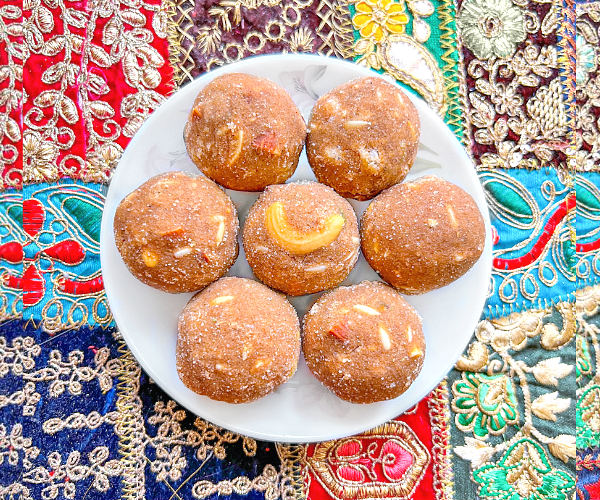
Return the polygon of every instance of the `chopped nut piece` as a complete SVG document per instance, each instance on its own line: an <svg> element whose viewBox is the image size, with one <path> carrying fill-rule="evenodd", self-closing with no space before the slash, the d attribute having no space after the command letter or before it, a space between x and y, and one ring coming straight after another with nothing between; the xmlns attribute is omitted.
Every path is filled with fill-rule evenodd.
<svg viewBox="0 0 600 500"><path fill-rule="evenodd" d="M220 221L218 227L216 237L217 246L218 245L222 242L224 236L225 230L225 225L224 221Z"/></svg>
<svg viewBox="0 0 600 500"><path fill-rule="evenodd" d="M229 302L233 300L235 296L229 295L222 295L224 296L220 296L213 298L210 302L211 305L217 305Z"/></svg>
<svg viewBox="0 0 600 500"><path fill-rule="evenodd" d="M259 359L251 369L250 371L253 373L256 373L261 370L262 367L263 371L265 369L271 364L270 360Z"/></svg>
<svg viewBox="0 0 600 500"><path fill-rule="evenodd" d="M347 340L350 333L348 326L344 320L331 328L328 333L338 339L343 341Z"/></svg>
<svg viewBox="0 0 600 500"><path fill-rule="evenodd" d="M423 352L418 346L413 346L409 352L409 357L411 357L411 358L420 356L424 353Z"/></svg>
<svg viewBox="0 0 600 500"><path fill-rule="evenodd" d="M206 263L210 263L211 262L208 256L205 252L201 252L201 257Z"/></svg>
<svg viewBox="0 0 600 500"><path fill-rule="evenodd" d="M358 152L361 159L361 163L362 167L369 171L373 172L377 172L381 169L380 160L380 156L378 151L374 149L366 149L361 147Z"/></svg>
<svg viewBox="0 0 600 500"><path fill-rule="evenodd" d="M349 120L344 123L344 128L348 130L360 128L365 126L369 126L372 124L368 121L362 120Z"/></svg>
<svg viewBox="0 0 600 500"><path fill-rule="evenodd" d="M242 349L242 360L246 360L251 352L251 350L250 346L246 345L244 345Z"/></svg>
<svg viewBox="0 0 600 500"><path fill-rule="evenodd" d="M390 339L388 331L381 325L379 327L379 334L381 342L383 346L384 350L389 350L391 347L391 339Z"/></svg>
<svg viewBox="0 0 600 500"><path fill-rule="evenodd" d="M231 122L228 123L221 127L216 131L216 136L221 136L228 132L229 131L234 129L235 127L235 125Z"/></svg>
<svg viewBox="0 0 600 500"><path fill-rule="evenodd" d="M156 266L158 263L158 255L154 252L150 250L145 250L142 254L142 258L146 266L151 268Z"/></svg>
<svg viewBox="0 0 600 500"><path fill-rule="evenodd" d="M458 222L456 218L455 213L453 209L450 205L447 205L447 211L449 215L452 227L457 228L458 226Z"/></svg>
<svg viewBox="0 0 600 500"><path fill-rule="evenodd" d="M283 204L280 202L275 202L268 207L266 213L266 225L269 235L282 247L291 253L301 255L307 254L332 243L339 235L345 223L344 216L340 213L331 215L324 221L319 229L306 233L302 233L290 226L285 215Z"/></svg>
<svg viewBox="0 0 600 500"><path fill-rule="evenodd" d="M203 114L203 111L201 107L199 106L197 106L192 109L192 116L195 118L202 118Z"/></svg>
<svg viewBox="0 0 600 500"><path fill-rule="evenodd" d="M319 265L317 265L305 268L305 271L310 272L318 272L323 271L327 269L327 265L323 264Z"/></svg>
<svg viewBox="0 0 600 500"><path fill-rule="evenodd" d="M218 371L225 371L227 368L227 366L223 364L219 363L216 363L215 368Z"/></svg>
<svg viewBox="0 0 600 500"><path fill-rule="evenodd" d="M281 155L281 150L278 145L277 135L273 131L269 131L257 137L253 140L252 145L257 149L272 155L277 156Z"/></svg>
<svg viewBox="0 0 600 500"><path fill-rule="evenodd" d="M354 311L355 310L361 312L365 314L373 316L380 315L380 312L373 308L372 307L360 304L357 304L353 306Z"/></svg>
<svg viewBox="0 0 600 500"><path fill-rule="evenodd" d="M373 238L372 242L372 246L375 253L379 253L379 248L380 250L379 244L379 240L375 238Z"/></svg>
<svg viewBox="0 0 600 500"><path fill-rule="evenodd" d="M162 233L161 236L167 239L171 239L180 238L184 235L185 231L182 227L178 227L178 228Z"/></svg>
<svg viewBox="0 0 600 500"><path fill-rule="evenodd" d="M177 259L178 258L188 255L192 252L192 248L188 246L177 249L174 253L174 255Z"/></svg>
<svg viewBox="0 0 600 500"><path fill-rule="evenodd" d="M332 160L337 163L341 161L342 159L341 153L341 149L338 145L334 147L327 147L324 151L324 155L326 159Z"/></svg>
<svg viewBox="0 0 600 500"><path fill-rule="evenodd" d="M340 104L338 100L334 98L328 98L330 99L326 100L324 104L326 107L334 112L337 112L340 108Z"/></svg>
<svg viewBox="0 0 600 500"><path fill-rule="evenodd" d="M243 129L239 128L235 135L235 141L232 145L231 152L228 162L228 166L233 166L239 157L241 153L243 145L244 134Z"/></svg>
<svg viewBox="0 0 600 500"><path fill-rule="evenodd" d="M464 260L465 258L465 256L461 254L456 254L454 258L454 259L456 262L460 262Z"/></svg>
<svg viewBox="0 0 600 500"><path fill-rule="evenodd" d="M436 220L431 218L427 220L427 225L433 228L437 226L438 226L439 222Z"/></svg>

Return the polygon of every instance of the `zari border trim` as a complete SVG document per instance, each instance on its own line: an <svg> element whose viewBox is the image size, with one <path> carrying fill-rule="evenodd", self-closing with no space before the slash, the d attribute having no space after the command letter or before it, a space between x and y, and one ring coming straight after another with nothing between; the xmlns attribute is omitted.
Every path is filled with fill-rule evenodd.
<svg viewBox="0 0 600 500"><path fill-rule="evenodd" d="M276 443L277 452L281 461L281 496L282 500L306 500L308 491L307 484L308 468L306 462L306 446L301 444L299 445L292 444Z"/></svg>
<svg viewBox="0 0 600 500"><path fill-rule="evenodd" d="M450 458L450 422L449 393L446 380L443 380L440 384L431 394L428 402L432 432L432 448L433 486L436 500L453 500L453 477L452 466Z"/></svg>
<svg viewBox="0 0 600 500"><path fill-rule="evenodd" d="M477 167L471 148L471 142L470 129L467 125L466 115L468 107L466 71L463 50L463 45L459 30L457 27L455 32L456 40L456 49L458 56L457 76L458 78L458 99L461 116L462 137L459 137L467 153L472 160L474 165ZM457 0L452 0L454 14L457 15Z"/></svg>
<svg viewBox="0 0 600 500"><path fill-rule="evenodd" d="M195 66L195 63L190 54L195 45L194 37L188 33L189 29L193 26L193 21L189 14L193 9L193 4L185 8L184 5L187 0L163 0L167 8L168 21L167 22L167 35L169 54L169 60L173 73L173 81L175 90L187 81L194 80L191 71ZM183 43L184 38L188 40L190 44L187 50L184 48Z"/></svg>
<svg viewBox="0 0 600 500"><path fill-rule="evenodd" d="M122 466L122 491L121 500L138 500L145 497L145 479L144 475L145 461L143 446L140 439L143 429L142 405L138 395L141 370L135 359L123 339L118 339L118 350L122 364L118 374L116 407L118 415L115 427L115 431L118 437L118 450L121 457L120 462Z"/></svg>
<svg viewBox="0 0 600 500"><path fill-rule="evenodd" d="M575 82L576 60L575 33L576 13L575 0L555 0L560 6L558 15L560 18L560 24L558 30L558 44L561 49L558 54L559 72L559 76L564 92L563 97L563 101L567 118L567 133L566 137L569 148L574 150L575 145L576 119L576 86Z"/></svg>
<svg viewBox="0 0 600 500"><path fill-rule="evenodd" d="M351 19L348 0L320 0L316 13L320 17L320 22L317 28L315 28L315 33L319 38L321 43L317 50L318 54L340 57L346 59L352 59L355 55L353 50L354 42L354 32ZM328 34L324 35L322 31L327 26L330 30ZM324 6L330 10L325 13L322 12Z"/></svg>
<svg viewBox="0 0 600 500"><path fill-rule="evenodd" d="M451 128L460 141L464 143L465 127L465 122L462 110L461 103L466 102L461 99L461 84L459 81L459 76L462 66L462 55L458 48L456 27L450 26L455 22L456 14L455 6L452 0L442 0L438 10L440 39L440 46L443 51L440 58L444 63L442 70L445 93L448 104L446 115L446 122ZM451 56L457 52L459 53L458 68L457 63Z"/></svg>

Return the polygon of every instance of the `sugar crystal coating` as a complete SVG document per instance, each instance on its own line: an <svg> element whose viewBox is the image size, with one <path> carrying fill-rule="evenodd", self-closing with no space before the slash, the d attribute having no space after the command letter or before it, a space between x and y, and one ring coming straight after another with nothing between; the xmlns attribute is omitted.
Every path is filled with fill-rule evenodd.
<svg viewBox="0 0 600 500"><path fill-rule="evenodd" d="M249 211L243 231L243 243L246 257L256 276L264 283L289 295L299 295L313 293L331 288L342 282L353 268L358 257L360 243L357 220L351 205L327 186L313 182L303 182L269 186ZM285 224L273 226L268 219L273 207L279 208L285 220ZM326 244L332 238L326 238L326 231L338 231L332 241ZM326 224L327 220L336 222L341 219L342 227ZM303 244L312 251L299 253Z"/></svg>
<svg viewBox="0 0 600 500"><path fill-rule="evenodd" d="M314 106L309 122L307 142L307 158L318 180L334 188L340 195L361 200L370 199L384 189L404 179L413 163L417 152L420 130L420 123L417 109L399 88L377 77L369 77L351 81L341 85L321 97Z"/></svg>
<svg viewBox="0 0 600 500"><path fill-rule="evenodd" d="M115 213L114 228L116 245L125 263L136 278L152 287L173 293L197 291L221 276L231 267L238 253L237 237L239 226L235 206L225 192L212 181L202 176L193 177L181 172L169 172L150 179L122 200Z"/></svg>
<svg viewBox="0 0 600 500"><path fill-rule="evenodd" d="M285 182L295 171L306 136L306 126L300 113L291 98L283 88L268 80L247 74L231 73L216 78L199 93L190 112L184 132L184 138L190 158L204 174L227 188L245 191L258 191L270 184Z"/></svg>
<svg viewBox="0 0 600 500"><path fill-rule="evenodd" d="M376 282L364 282L348 287L340 287L322 296L304 316L303 352L308 366L315 376L340 398L356 403L370 403L394 398L405 392L420 372L425 354L425 344L420 315L394 290L385 284Z"/></svg>
<svg viewBox="0 0 600 500"><path fill-rule="evenodd" d="M403 293L412 294L421 294L447 285L459 278L471 268L480 257L485 243L485 228L482 216L473 198L458 186L434 176L425 176L414 181L396 185L383 192L372 202L364 213L361 222L362 250L371 267L377 271L383 279Z"/></svg>
<svg viewBox="0 0 600 500"><path fill-rule="evenodd" d="M176 355L178 374L184 384L193 391L216 400L237 403L249 402L264 396L289 379L296 370L300 349L300 327L296 312L284 296L254 281L242 278L228 277L220 279L192 298L182 312L179 319Z"/></svg>

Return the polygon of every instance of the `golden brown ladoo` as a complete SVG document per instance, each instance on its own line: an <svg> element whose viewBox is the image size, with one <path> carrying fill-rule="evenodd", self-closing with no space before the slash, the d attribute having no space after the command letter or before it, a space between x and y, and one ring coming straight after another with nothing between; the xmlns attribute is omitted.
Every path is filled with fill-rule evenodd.
<svg viewBox="0 0 600 500"><path fill-rule="evenodd" d="M302 295L329 289L341 283L348 275L356 263L360 246L359 232L355 214L350 204L328 187L314 182L303 182L269 186L250 210L243 231L243 243L246 257L257 278L266 284L290 295Z"/></svg>
<svg viewBox="0 0 600 500"><path fill-rule="evenodd" d="M362 200L370 199L386 188L403 180L412 166L417 152L420 132L420 122L417 110L406 95L396 86L376 77L369 77L350 81L334 89L321 97L314 106L308 127L307 154L309 162L318 180L330 186L342 196Z"/></svg>
<svg viewBox="0 0 600 500"><path fill-rule="evenodd" d="M402 292L408 294L420 294L448 285L466 273L480 257L485 244L485 229L482 216L473 198L458 186L434 176L426 176L411 182L396 185L380 194L369 206L363 215L361 222L362 250L371 267L377 271L383 279Z"/></svg>
<svg viewBox="0 0 600 500"><path fill-rule="evenodd" d="M184 309L179 318L176 354L178 376L189 389L213 399L230 403L241 403L255 400L268 394L294 374L298 361L300 349L300 329L297 314L285 297L254 281L242 278L227 277L221 279L193 297Z"/></svg>
<svg viewBox="0 0 600 500"><path fill-rule="evenodd" d="M394 398L405 392L420 372L425 354L425 343L420 316L399 294L387 285L377 282L363 282L357 285L338 288L322 296L304 317L303 351L308 367L320 381L342 399L355 403L370 403Z"/></svg>
<svg viewBox="0 0 600 500"><path fill-rule="evenodd" d="M271 81L246 74L232 73L215 78L199 93L190 112L184 132L184 138L188 153L195 165L209 177L227 188L245 191L258 191L271 184L285 182L295 171L306 136L306 125L298 109L285 90Z"/></svg>
<svg viewBox="0 0 600 500"><path fill-rule="evenodd" d="M239 223L234 205L226 193L212 181L204 177L193 177L181 172L170 172L150 179L122 200L115 213L114 230L116 245L125 263L133 275L141 281L155 288L173 293L197 291L222 276L235 261L238 251L237 238Z"/></svg>

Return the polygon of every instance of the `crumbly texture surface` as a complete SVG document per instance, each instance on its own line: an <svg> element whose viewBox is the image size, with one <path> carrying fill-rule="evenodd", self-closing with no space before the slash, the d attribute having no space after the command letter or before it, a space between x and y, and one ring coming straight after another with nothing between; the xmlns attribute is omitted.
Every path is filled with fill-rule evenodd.
<svg viewBox="0 0 600 500"><path fill-rule="evenodd" d="M245 74L232 73L216 78L199 93L190 112L184 132L184 138L188 153L197 167L209 177L227 188L245 191L259 191L272 184L285 182L295 171L306 138L306 125L297 107L284 89L269 80Z"/></svg>
<svg viewBox="0 0 600 500"><path fill-rule="evenodd" d="M359 254L360 242L357 220L353 209L349 203L328 187L314 182L303 182L269 186L253 206L248 214L243 231L243 243L246 257L256 277L264 283L289 295L300 295L312 293L332 288L342 282L354 267ZM301 242L308 244L322 237L326 223L332 216L343 215L343 227L335 239L330 243L304 254L295 254L286 249L285 240L293 233L298 233ZM275 203L281 203L283 215L289 227L281 228L275 234L267 228L269 208Z"/></svg>
<svg viewBox="0 0 600 500"><path fill-rule="evenodd" d="M204 177L194 177L181 172L171 172L154 177L124 198L116 210L114 221L114 230L116 245L125 263L134 276L150 286L172 293L197 291L226 273L236 259L238 252L237 238L239 223L234 204L224 191L212 181Z"/></svg>
<svg viewBox="0 0 600 500"><path fill-rule="evenodd" d="M300 349L300 328L296 312L284 296L254 281L242 278L227 277L221 279L193 297L184 309L179 318L176 354L178 374L185 385L196 393L208 396L213 399L230 403L241 403L255 400L268 394L294 374L298 361Z"/></svg>
<svg viewBox="0 0 600 500"><path fill-rule="evenodd" d="M380 194L369 206L363 215L361 222L362 250L371 267L377 271L383 279L402 292L408 294L420 294L448 285L466 273L481 256L485 241L485 228L482 216L473 198L458 186L434 176L425 176L414 181L396 185Z"/></svg>
<svg viewBox="0 0 600 500"><path fill-rule="evenodd" d="M412 166L416 156L420 132L420 123L417 110L401 89L377 77L367 77L348 82L323 95L314 106L308 127L307 154L309 162L318 180L330 186L343 196L360 200L370 199L386 188L403 180Z"/></svg>
<svg viewBox="0 0 600 500"><path fill-rule="evenodd" d="M322 296L304 317L303 351L308 367L320 381L342 399L356 403L369 403L395 398L407 390L421 370L425 353L425 343L420 315L397 292L387 285L377 282L363 282L349 287L341 287Z"/></svg>

